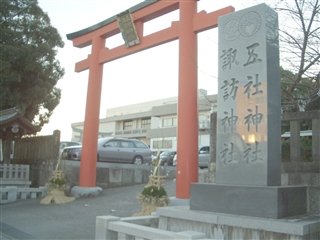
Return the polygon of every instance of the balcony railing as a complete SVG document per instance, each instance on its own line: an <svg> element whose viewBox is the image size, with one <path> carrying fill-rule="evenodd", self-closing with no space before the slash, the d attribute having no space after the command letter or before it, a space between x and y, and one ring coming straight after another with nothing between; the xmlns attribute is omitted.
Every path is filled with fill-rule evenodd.
<svg viewBox="0 0 320 240"><path fill-rule="evenodd" d="M116 130L115 133L116 136L126 135L137 134L141 134L145 135L148 129L133 129L131 130Z"/></svg>

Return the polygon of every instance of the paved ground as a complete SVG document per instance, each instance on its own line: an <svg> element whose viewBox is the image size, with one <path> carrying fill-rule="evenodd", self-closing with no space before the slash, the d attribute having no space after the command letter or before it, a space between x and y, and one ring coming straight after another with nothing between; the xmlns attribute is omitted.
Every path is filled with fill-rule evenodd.
<svg viewBox="0 0 320 240"><path fill-rule="evenodd" d="M96 216L111 215L121 217L127 217L131 216L135 213L140 212L141 206L136 199L137 194L141 192L145 184L138 185L106 189L97 197L93 198L82 198L66 204L57 204L45 205L41 204L39 199L33 200L29 199L25 200L18 200L13 203L0 205L1 212L0 215L0 240L15 239L94 239L95 235L95 222ZM165 182L165 188L170 198L175 196L175 181L171 180ZM203 172L208 170L200 170L199 175L199 182L203 182Z"/></svg>

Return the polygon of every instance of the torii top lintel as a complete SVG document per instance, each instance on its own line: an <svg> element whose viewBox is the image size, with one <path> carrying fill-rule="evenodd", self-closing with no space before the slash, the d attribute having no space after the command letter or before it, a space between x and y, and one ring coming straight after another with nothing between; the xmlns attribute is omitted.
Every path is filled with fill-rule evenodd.
<svg viewBox="0 0 320 240"><path fill-rule="evenodd" d="M173 11L180 8L179 0L151 0L153 1L148 0L136 5L130 9L140 41L140 44L127 48L123 45L117 47L112 49L104 48L100 50L99 59L99 64L101 64L153 47L175 40L179 38L179 22L173 22L171 27L156 32L147 36L143 36L143 24L146 22ZM120 31L115 16L88 28L67 35L68 39L73 41L73 46L81 48L91 45L95 38L107 38L115 35L121 32ZM234 12L234 8L231 6L209 13L202 11L194 15L193 22L193 31L198 33L218 26L218 17L229 13ZM90 65L90 54L87 59L81 61L76 64L75 72L80 72L89 69Z"/></svg>

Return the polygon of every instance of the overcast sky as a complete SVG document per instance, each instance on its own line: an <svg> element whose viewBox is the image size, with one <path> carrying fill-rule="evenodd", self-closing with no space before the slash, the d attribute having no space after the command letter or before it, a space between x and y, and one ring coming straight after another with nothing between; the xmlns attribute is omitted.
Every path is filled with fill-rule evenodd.
<svg viewBox="0 0 320 240"><path fill-rule="evenodd" d="M57 28L65 44L64 49L59 49L57 57L65 71L63 79L59 80L57 87L63 90L60 103L54 111L49 123L45 125L40 133L42 135L48 135L57 129L61 131L61 140L71 140L71 123L84 121L88 78L89 70L78 73L74 72L75 63L86 58L91 51L91 47L80 49L72 46L72 41L66 39L66 34L75 32L96 24L125 10L143 1L141 0L39 0L39 6L49 15L52 25ZM130 56L113 61L104 65L103 82L100 112L100 118L104 118L106 114L106 109L116 107L148 101L177 96L178 92L178 41L174 41ZM217 28L198 34L198 87L207 90L209 95L217 93L217 47ZM238 0L199 0L198 5L198 12L205 9L208 13L230 5L239 10L256 4L255 0L248 0L241 4ZM170 26L172 21L177 21L179 17L178 10L163 17L145 24L145 35ZM106 46L111 48L124 43L120 35L119 35L106 41Z"/></svg>

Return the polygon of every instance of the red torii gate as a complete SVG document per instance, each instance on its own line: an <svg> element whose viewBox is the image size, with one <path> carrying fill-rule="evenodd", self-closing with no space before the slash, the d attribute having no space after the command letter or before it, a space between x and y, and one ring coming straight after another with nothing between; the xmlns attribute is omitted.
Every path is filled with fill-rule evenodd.
<svg viewBox="0 0 320 240"><path fill-rule="evenodd" d="M230 6L208 14L205 11L197 12L197 0L154 0L143 2L131 8L130 9L137 33L140 40L140 44L127 48L123 45L112 49L105 48L105 40L114 35L120 33L119 27L115 17L110 18L105 21L83 30L66 35L68 39L73 41L73 46L81 48L92 45L91 53L88 58L76 63L75 71L80 72L89 69L89 77L82 147L82 157L80 169L79 187L95 187L96 181L96 166L97 146L102 79L103 73L103 64L128 55L175 40L179 39L179 64L178 109L177 142L177 153L180 160L176 167L176 197L183 199L190 199L190 182L198 182L198 140L197 71L197 33L213 28L217 27L218 23L218 17L225 14L233 12L234 8ZM146 22L178 9L180 10L180 20L172 23L171 27L162 30L144 37L143 34L143 24Z"/></svg>

